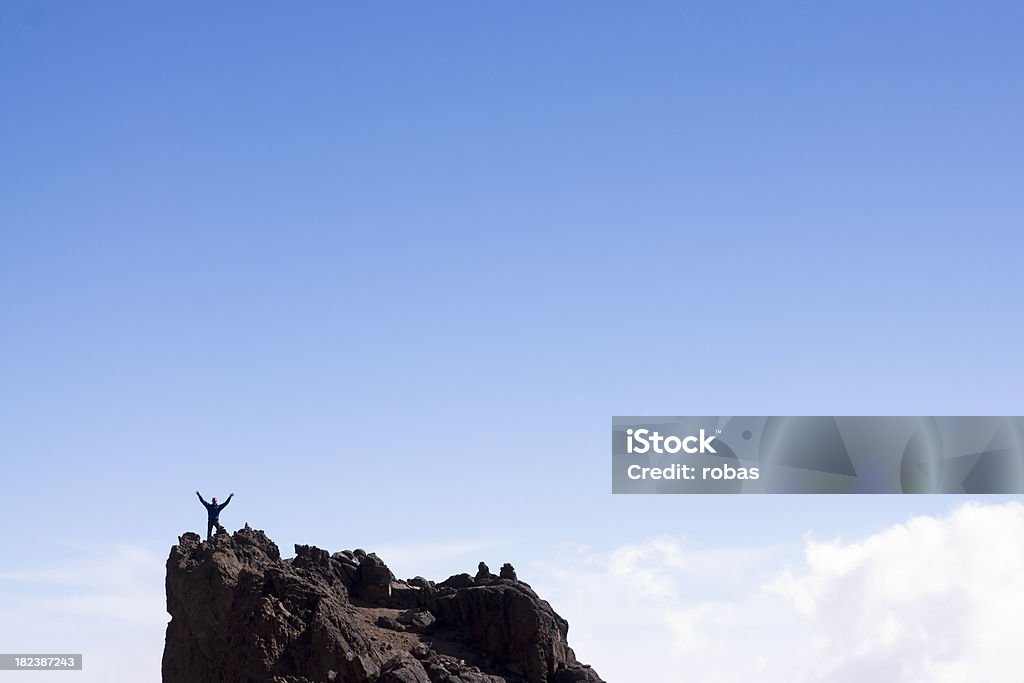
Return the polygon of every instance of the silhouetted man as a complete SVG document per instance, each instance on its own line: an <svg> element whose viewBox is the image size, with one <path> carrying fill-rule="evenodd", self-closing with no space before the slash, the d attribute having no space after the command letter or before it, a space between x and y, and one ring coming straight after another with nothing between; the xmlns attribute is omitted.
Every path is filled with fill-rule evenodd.
<svg viewBox="0 0 1024 683"><path fill-rule="evenodd" d="M211 502L205 501L197 489L196 494L201 502L206 507L208 514L208 522L207 541L211 540L213 529L216 528L218 533L226 533L225 529L219 522L219 514L221 510L229 504L233 496L232 492L223 504L218 504L216 496L212 498Z"/></svg>

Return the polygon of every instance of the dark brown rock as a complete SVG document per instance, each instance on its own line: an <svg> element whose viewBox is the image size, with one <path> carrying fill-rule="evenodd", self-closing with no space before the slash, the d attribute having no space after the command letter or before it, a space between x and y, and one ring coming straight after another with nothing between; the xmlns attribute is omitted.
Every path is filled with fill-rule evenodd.
<svg viewBox="0 0 1024 683"><path fill-rule="evenodd" d="M471 587L476 585L476 581L469 574L464 573L451 576L437 585L438 588L451 588L455 589Z"/></svg>
<svg viewBox="0 0 1024 683"><path fill-rule="evenodd" d="M482 561L478 565L478 570L474 578L478 582L492 580L498 578L490 572L488 565Z"/></svg>
<svg viewBox="0 0 1024 683"><path fill-rule="evenodd" d="M420 661L408 656L397 657L386 664L377 683L431 683L426 671Z"/></svg>
<svg viewBox="0 0 1024 683"><path fill-rule="evenodd" d="M404 632L407 628L405 626L394 618L386 615L381 615L377 617L375 624L379 627L386 629L400 632Z"/></svg>
<svg viewBox="0 0 1024 683"><path fill-rule="evenodd" d="M436 618L429 610L417 609L415 610L411 609L403 612L397 616L396 620L410 629L425 633L429 631L433 627L436 622Z"/></svg>
<svg viewBox="0 0 1024 683"><path fill-rule="evenodd" d="M600 683L597 673L577 661L566 640L568 624L524 583L487 577L482 584L463 574L436 585L418 577L414 584L397 580L381 559L360 549L331 554L314 546L296 545L293 559L282 559L278 548L262 531L245 528L232 535L224 534L204 543L194 532L182 535L167 560L167 607L170 614L162 665L163 683Z"/></svg>
<svg viewBox="0 0 1024 683"><path fill-rule="evenodd" d="M450 625L459 630L477 647L487 653L498 663L518 673L531 683L544 683L552 679L553 673L577 661L567 641L568 623L557 614L546 601L541 600L526 584L501 581L482 586L478 585L440 594L430 602L430 609L442 624Z"/></svg>

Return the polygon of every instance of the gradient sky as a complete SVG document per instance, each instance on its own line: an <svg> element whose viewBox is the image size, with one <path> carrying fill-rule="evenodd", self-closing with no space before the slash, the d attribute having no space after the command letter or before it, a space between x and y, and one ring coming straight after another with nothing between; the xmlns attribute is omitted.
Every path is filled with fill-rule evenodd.
<svg viewBox="0 0 1024 683"><path fill-rule="evenodd" d="M533 561L566 540L603 548L661 533L679 533L714 546L867 532L916 512L946 512L956 497L612 497L607 471L611 414L1020 414L1024 139L1020 3L867 2L841 7L801 3L373 3L59 3L18 1L0 5L0 448L6 482L0 573L31 570L63 554L124 543L163 556L177 535L206 521L193 493L235 498L223 522L266 529L287 550L297 541L337 549L491 542L490 563ZM0 600L22 588L0 581Z"/></svg>

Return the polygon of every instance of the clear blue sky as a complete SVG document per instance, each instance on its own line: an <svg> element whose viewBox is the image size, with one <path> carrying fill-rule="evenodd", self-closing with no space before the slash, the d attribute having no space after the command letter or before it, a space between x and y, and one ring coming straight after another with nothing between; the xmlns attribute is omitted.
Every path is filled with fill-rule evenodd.
<svg viewBox="0 0 1024 683"><path fill-rule="evenodd" d="M283 543L308 542L337 548L494 537L528 555L527 544L574 540L610 546L643 534L682 531L726 543L818 532L857 533L916 511L947 510L951 499L612 498L608 470L611 414L1020 414L1024 139L1020 3L549 3L69 3L12 1L0 5L0 451L5 472L3 567L23 567L27 551L62 544L131 543L163 554L179 533L205 523L192 491L236 499L223 515L230 529L248 520Z"/></svg>

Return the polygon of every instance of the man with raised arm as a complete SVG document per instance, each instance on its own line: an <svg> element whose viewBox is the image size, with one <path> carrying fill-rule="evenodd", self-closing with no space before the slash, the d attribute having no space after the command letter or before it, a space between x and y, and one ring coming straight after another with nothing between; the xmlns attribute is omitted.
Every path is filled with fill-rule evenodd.
<svg viewBox="0 0 1024 683"><path fill-rule="evenodd" d="M216 528L218 533L227 533L225 529L219 522L219 514L221 510L229 504L233 496L232 492L224 503L218 504L216 496L212 498L211 502L205 501L197 489L196 494L199 498L200 502L206 507L208 514L208 520L207 541L211 540L213 529Z"/></svg>

